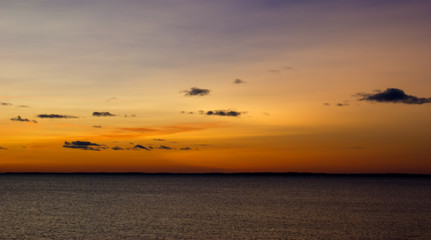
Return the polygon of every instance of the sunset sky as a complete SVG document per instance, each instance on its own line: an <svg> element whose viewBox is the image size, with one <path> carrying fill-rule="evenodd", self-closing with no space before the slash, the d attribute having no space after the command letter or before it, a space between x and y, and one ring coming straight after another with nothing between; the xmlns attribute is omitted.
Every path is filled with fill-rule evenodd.
<svg viewBox="0 0 431 240"><path fill-rule="evenodd" d="M56 172L288 172L369 173L382 172L431 173L431 1L356 1L242 0L202 1L91 0L0 1L0 172L20 172L33 171Z"/></svg>

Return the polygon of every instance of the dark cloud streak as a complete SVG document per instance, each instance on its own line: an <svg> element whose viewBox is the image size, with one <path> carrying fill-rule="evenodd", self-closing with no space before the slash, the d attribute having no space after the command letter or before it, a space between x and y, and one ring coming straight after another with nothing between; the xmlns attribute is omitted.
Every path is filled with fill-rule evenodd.
<svg viewBox="0 0 431 240"><path fill-rule="evenodd" d="M336 106L341 107L350 105L347 103L337 103Z"/></svg>
<svg viewBox="0 0 431 240"><path fill-rule="evenodd" d="M233 83L236 84L241 84L246 83L246 82L240 79L235 79Z"/></svg>
<svg viewBox="0 0 431 240"><path fill-rule="evenodd" d="M189 90L184 90L185 96L204 96L209 94L210 92L210 90L208 89L199 88L195 87L193 87Z"/></svg>
<svg viewBox="0 0 431 240"><path fill-rule="evenodd" d="M376 93L359 93L355 95L361 97L357 100L361 101L384 102L398 103L409 104L418 104L431 103L431 98L423 98L411 95L407 95L403 90L395 88L387 88L385 91L377 90Z"/></svg>
<svg viewBox="0 0 431 240"><path fill-rule="evenodd" d="M159 145L161 146L156 149L168 150L172 150L172 148L167 146L161 145Z"/></svg>
<svg viewBox="0 0 431 240"><path fill-rule="evenodd" d="M17 116L16 118L12 118L9 120L13 121L28 122L38 123L37 122L36 120L31 120L24 118L20 117L22 116Z"/></svg>
<svg viewBox="0 0 431 240"><path fill-rule="evenodd" d="M99 144L86 141L73 141L71 142L65 141L63 148L68 148L85 150L100 151L101 148L103 148L103 146Z"/></svg>
<svg viewBox="0 0 431 240"><path fill-rule="evenodd" d="M56 114L39 114L38 117L41 118L58 118L63 119L78 118L77 116L64 115Z"/></svg>
<svg viewBox="0 0 431 240"><path fill-rule="evenodd" d="M103 117L116 116L115 114L111 114L110 112L94 112L93 111L92 116L99 117Z"/></svg>
<svg viewBox="0 0 431 240"><path fill-rule="evenodd" d="M229 110L216 110L214 111L208 111L207 110L206 115L212 116L211 115L221 116L238 117L243 113L235 111Z"/></svg>
<svg viewBox="0 0 431 240"><path fill-rule="evenodd" d="M110 148L113 150L125 150L123 148L117 146L115 147Z"/></svg>
<svg viewBox="0 0 431 240"><path fill-rule="evenodd" d="M140 144L136 145L132 148L135 150L143 149L149 151L150 151L150 149L142 145L138 145Z"/></svg>
<svg viewBox="0 0 431 240"><path fill-rule="evenodd" d="M241 112L228 109L229 110L213 110L205 111L201 110L197 111L198 114L212 116L219 116L236 117L240 117L241 115L247 113L245 112ZM194 114L194 112L191 112L181 111L182 114Z"/></svg>

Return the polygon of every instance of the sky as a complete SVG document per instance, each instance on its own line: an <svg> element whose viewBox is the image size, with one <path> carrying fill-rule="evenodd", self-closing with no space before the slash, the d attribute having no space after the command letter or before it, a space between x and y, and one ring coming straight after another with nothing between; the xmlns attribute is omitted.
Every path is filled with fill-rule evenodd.
<svg viewBox="0 0 431 240"><path fill-rule="evenodd" d="M0 1L0 172L315 172L338 173L431 173L431 69L428 64L431 57L431 5L429 1L371 1L223 0L219 1L129 0L20 0Z"/></svg>

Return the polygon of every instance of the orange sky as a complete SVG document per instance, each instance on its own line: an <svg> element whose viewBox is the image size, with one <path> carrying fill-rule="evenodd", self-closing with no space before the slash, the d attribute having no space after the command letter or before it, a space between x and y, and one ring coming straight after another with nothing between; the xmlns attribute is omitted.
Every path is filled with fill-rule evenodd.
<svg viewBox="0 0 431 240"><path fill-rule="evenodd" d="M355 173L378 172L431 173L431 71L429 67L431 30L429 26L431 5L426 1L377 1L370 3L338 1L196 1L188 0L179 2L165 1L53 1L44 0L31 2L0 2L0 53L0 172L44 171L43 172L235 172L251 171ZM94 116L95 111L106 116Z"/></svg>

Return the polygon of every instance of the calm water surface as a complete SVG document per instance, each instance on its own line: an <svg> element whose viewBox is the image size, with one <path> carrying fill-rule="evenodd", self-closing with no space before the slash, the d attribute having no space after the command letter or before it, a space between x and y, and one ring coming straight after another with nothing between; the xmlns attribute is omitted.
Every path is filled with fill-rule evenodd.
<svg viewBox="0 0 431 240"><path fill-rule="evenodd" d="M393 177L303 176L233 176L129 175L10 175L0 174L0 239L332 239L431 239L431 177Z"/></svg>

